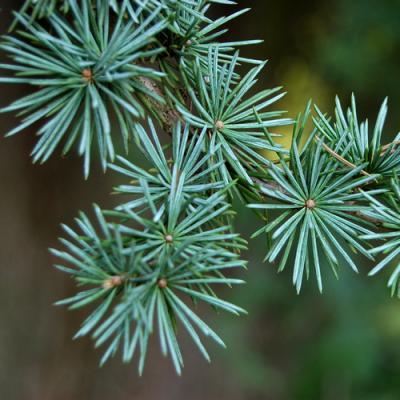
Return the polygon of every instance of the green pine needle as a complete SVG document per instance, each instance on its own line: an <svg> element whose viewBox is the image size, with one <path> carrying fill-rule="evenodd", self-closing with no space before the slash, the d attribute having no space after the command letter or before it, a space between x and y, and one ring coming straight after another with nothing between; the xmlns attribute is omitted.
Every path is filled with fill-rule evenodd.
<svg viewBox="0 0 400 400"><path fill-rule="evenodd" d="M400 264L399 260L400 254L400 184L397 175L391 181L391 191L386 193L382 201L375 198L368 193L363 193L370 202L371 209L367 212L371 218L375 218L385 229L385 232L375 232L371 234L363 236L363 239L378 241L383 242L370 251L371 255L381 254L385 257L371 270L369 275L373 276L394 264L394 269L388 281L388 285L391 289L393 295L397 295L400 299Z"/></svg>
<svg viewBox="0 0 400 400"><path fill-rule="evenodd" d="M290 255L294 255L293 270L293 282L299 293L305 276L309 276L312 267L315 271L319 290L323 291L321 266L322 260L328 260L336 276L340 258L346 262L354 271L358 272L357 266L350 255L350 249L372 258L358 236L372 233L369 227L360 214L367 212L369 208L363 202L364 198L358 188L373 182L376 176L360 176L363 165L345 172L339 162L323 150L323 141L311 146L300 155L295 140L292 149L292 162L290 167L282 158L281 166L271 165L268 178L274 182L282 190L275 190L261 186L260 191L265 198L265 202L248 205L252 208L266 210L278 210L281 215L270 220L264 228L258 231L257 235L264 233L272 233L272 246L264 259L273 264L280 257L279 270L283 270L291 262Z"/></svg>
<svg viewBox="0 0 400 400"><path fill-rule="evenodd" d="M83 323L76 337L92 334L97 346L107 345L101 362L103 363L120 349L124 361L129 362L137 351L139 355L139 372L143 370L149 336L157 329L159 334L162 353L170 355L176 370L180 375L183 362L178 342L176 320L187 331L202 354L209 360L208 354L198 334L208 336L218 343L224 345L219 336L195 313L195 304L203 302L218 310L222 310L238 315L245 312L242 308L220 299L213 290L213 286L240 284L244 281L225 277L223 273L233 268L244 268L245 262L240 259L236 249L245 247L245 242L218 221L228 210L224 192L217 192L209 198L207 202L188 210L181 195L182 186L170 193L169 205L163 213L156 208L151 219L142 217L131 210L102 212L97 206L95 211L100 229L96 229L84 213L76 220L80 233L64 226L69 239L60 239L66 250L52 250L53 254L60 258L64 264L56 266L74 278L81 289L76 295L57 303L76 309L95 303L97 307ZM193 299L193 307L188 306L185 298ZM113 220L107 222L104 214L112 216Z"/></svg>
<svg viewBox="0 0 400 400"><path fill-rule="evenodd" d="M111 18L109 11L103 12L96 12L85 3L80 8L75 1L69 0L75 22L72 28L61 15L54 13L48 18L52 29L47 30L38 23L31 22L28 16L17 14L18 21L24 26L25 31L20 31L20 39L7 35L0 47L14 59L15 64L4 64L0 67L15 72L15 77L1 78L0 82L30 84L37 88L36 92L16 101L1 111L17 111L23 118L21 124L7 134L12 136L39 121L45 122L38 132L40 138L32 152L34 161L45 162L60 144L64 141L63 154L68 153L72 146L76 143L79 153L85 157L85 176L88 176L94 141L97 145L104 169L108 160L113 160L115 155L112 119L116 121L118 134L123 138L125 148L135 133L133 129L135 122L146 114L140 98L144 95L155 96L157 101L163 101L142 84L139 77L147 77L158 80L162 73L141 65L141 60L163 51L162 47L148 48L154 41L154 35L165 27L165 23L161 22L151 25L156 15L152 14L139 26L132 21L126 22L122 15L116 19Z"/></svg>
<svg viewBox="0 0 400 400"><path fill-rule="evenodd" d="M365 170L370 173L379 174L385 176L392 176L393 172L400 170L400 133L387 145L382 144L383 131L388 109L386 98L383 103L378 114L374 129L370 136L368 119L360 124L358 120L355 96L353 95L351 99L351 106L345 114L338 98L336 98L336 104L335 121L333 124L327 119L317 107L318 117L315 121L319 134L325 138L328 145L336 147L340 142L338 149L339 153L346 152L348 161L358 165L362 163L367 163Z"/></svg>

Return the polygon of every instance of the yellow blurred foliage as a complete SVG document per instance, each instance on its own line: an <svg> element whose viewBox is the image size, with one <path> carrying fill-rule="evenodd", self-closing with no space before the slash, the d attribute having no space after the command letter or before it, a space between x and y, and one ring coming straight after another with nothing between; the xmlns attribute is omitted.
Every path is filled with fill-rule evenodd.
<svg viewBox="0 0 400 400"><path fill-rule="evenodd" d="M308 101L313 97L313 101L321 110L325 110L328 103L333 97L322 80L313 71L310 65L303 60L296 59L286 67L282 74L284 87L289 89L287 94L279 104L281 109L292 110L298 110L298 113L302 113L304 110ZM279 128L279 131L273 132L283 135L279 138L276 138L276 142L282 145L286 148L290 148L293 126ZM277 158L276 154L272 152L267 152L267 157L272 160ZM312 121L310 117L307 127L309 132L311 132L312 126ZM297 119L297 115L290 115L293 119Z"/></svg>

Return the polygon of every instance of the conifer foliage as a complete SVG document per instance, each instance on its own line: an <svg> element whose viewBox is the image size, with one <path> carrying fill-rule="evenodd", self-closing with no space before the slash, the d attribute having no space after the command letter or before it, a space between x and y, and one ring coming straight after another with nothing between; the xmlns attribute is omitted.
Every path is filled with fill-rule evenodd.
<svg viewBox="0 0 400 400"><path fill-rule="evenodd" d="M81 212L73 227L65 226L60 249L50 250L59 260L56 267L73 278L79 289L75 295L58 303L74 309L86 307L90 310L76 336L92 335L96 347L104 347L102 363L119 352L127 363L138 353L139 371L143 372L150 335L157 334L163 354L170 356L177 372L181 373L183 358L178 340L180 331L186 331L205 358L210 359L203 341L205 335L224 347L223 339L197 314L200 303L238 316L246 311L220 297L220 286L232 287L243 282L232 271L247 266L240 253L248 244L234 230L233 199L237 197L260 217L260 228L253 236L264 235L268 263L279 263L278 270L291 269L296 290L313 274L321 292L327 267L338 277L342 263L357 272L359 268L353 254L358 253L372 260L383 255L371 272L371 276L398 263L400 252L400 189L398 175L400 167L400 135L387 144L382 141L388 102L383 103L371 133L367 121L359 123L354 96L346 113L338 99L333 119L316 108L311 121L311 104L293 121L274 105L285 94L278 88L255 91L258 76L264 71L265 62L240 56L241 47L258 44L258 40L224 42L223 36L231 20L242 15L247 9L213 20L208 12L213 3L235 4L226 0L27 0L0 45L11 61L1 65L3 83L31 85L31 93L0 110L16 113L21 122L7 136L36 128L38 139L32 153L33 161L45 162L55 153L76 151L83 156L84 176L99 164L125 177L126 183L114 189L120 196L120 204L111 211L94 206L93 218ZM280 127L293 124L292 144L287 150L275 142ZM393 294L400 295L400 267L395 265L389 282ZM134 155L139 151L145 155L147 167L140 164ZM169 145L162 145L161 133L167 133ZM267 157L272 151L276 156L274 161Z"/></svg>

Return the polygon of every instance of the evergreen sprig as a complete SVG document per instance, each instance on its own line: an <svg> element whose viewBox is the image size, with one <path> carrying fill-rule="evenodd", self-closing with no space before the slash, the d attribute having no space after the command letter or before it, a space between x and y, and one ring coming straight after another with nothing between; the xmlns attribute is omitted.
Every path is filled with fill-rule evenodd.
<svg viewBox="0 0 400 400"><path fill-rule="evenodd" d="M199 193L204 193L210 190L222 189L224 185L222 181L214 181L213 175L220 164L210 162L211 155L203 153L204 140L206 135L205 127L200 132L196 132L187 125L183 128L179 121L174 129L172 138L173 144L171 159L164 150L157 135L157 130L150 119L148 123L150 129L151 137L148 136L144 128L137 126L137 134L139 138L141 147L151 167L149 172L124 158L118 157L119 164L110 164L110 168L130 179L131 183L122 185L116 188L116 192L131 197L135 195L135 199L121 205L117 209L137 209L149 204L146 196L150 196L153 204L164 208L171 191L177 184L181 186L183 202L187 202L189 209L192 202L201 202L208 201L198 196ZM145 188L140 182L146 182Z"/></svg>
<svg viewBox="0 0 400 400"><path fill-rule="evenodd" d="M312 128L308 130L311 102L295 122L292 143L288 150L275 143L281 126L293 124L292 119L283 117L284 111L270 108L284 95L279 88L256 91L256 82L266 63L239 55L242 47L257 44L260 40L222 41L230 21L249 11L244 9L216 19L210 18L208 12L213 3L235 4L228 0L28 0L22 10L16 14L11 33L3 37L0 47L14 62L0 67L13 75L0 78L0 82L28 84L34 91L1 110L15 112L23 120L7 135L13 135L40 122L39 139L33 151L33 160L45 162L61 144L65 155L75 146L84 159L84 173L88 177L94 144L98 149L103 169L108 166L127 181L114 190L124 198L113 210L103 210L95 206L95 223L83 212L76 220L77 228L64 227L63 250L51 250L61 260L56 267L71 276L79 287L79 292L60 302L74 309L88 306L91 310L76 336L92 335L96 346L104 346L103 363L119 351L126 363L138 352L140 374L143 370L151 333L158 333L162 353L170 355L177 372L181 373L183 359L178 341L180 330L185 329L207 361L209 357L200 337L200 333L223 345L222 339L198 316L197 303L205 303L215 309L241 315L245 310L220 298L213 287L243 283L229 272L246 266L240 255L247 242L235 233L232 205L236 195L262 219L263 225L253 236L265 235L268 263L279 261L279 271L292 266L294 284L298 292L314 269L320 291L326 261L337 275L342 260L355 272L359 269L352 253L356 252L370 259L381 252L385 256L370 273L375 274L396 262L400 254L400 185L397 177L400 167L400 135L384 145L383 136L388 102L383 103L371 135L366 121L359 123L354 95L346 115L338 99L333 121L317 108ZM117 155L121 139L125 152L135 146L145 157L145 165L128 155ZM400 265L391 274L389 285L400 297ZM160 137L162 129L167 135L169 144L163 145ZM276 153L277 160L268 159L267 150Z"/></svg>
<svg viewBox="0 0 400 400"><path fill-rule="evenodd" d="M248 96L249 92L257 81L257 77L265 64L262 64L250 70L243 78L236 81L234 75L238 60L237 52L230 63L226 63L220 68L219 48L215 47L210 50L208 57L208 67L207 74L203 73L198 59L194 66L195 87L186 75L186 83L193 110L188 109L179 103L176 108L191 125L201 128L206 127L209 131L206 145L215 160L220 161L219 175L227 185L233 180L231 171L251 185L252 181L248 171L261 169L270 163L261 152L269 150L281 152L285 151L271 141L264 133L265 128L279 127L290 124L293 120L280 118L282 111L265 111L265 109L283 97L284 93L275 94L280 88L262 91L252 96Z"/></svg>
<svg viewBox="0 0 400 400"><path fill-rule="evenodd" d="M384 228L384 232L375 232L368 235L364 235L364 239L379 241L383 241L383 243L370 250L370 254L381 254L385 257L370 271L370 276L374 276L392 264L397 264L389 279L388 284L392 291L392 294L400 297L400 264L398 261L400 253L400 183L397 175L391 179L391 191L387 192L381 201L364 192L365 197L370 201L370 209L367 211L370 216L376 219L379 224Z"/></svg>
<svg viewBox="0 0 400 400"><path fill-rule="evenodd" d="M282 157L278 166L271 163L268 173L268 180L276 184L275 190L267 186L260 186L261 195L265 197L265 202L250 204L250 208L265 210L279 210L280 214L268 220L268 223L256 232L253 237L265 233L270 236L271 245L265 260L273 264L280 256L279 271L283 270L290 261L290 254L294 255L293 274L293 282L299 293L305 275L309 277L311 269L315 270L319 290L322 291L321 259L327 260L336 276L340 264L338 255L357 273L357 266L349 254L351 249L366 256L371 257L359 237L363 234L371 234L370 228L374 227L362 218L362 213L369 210L368 205L362 205L363 194L357 189L377 179L378 175L359 176L365 165L360 165L356 168L344 170L342 165L333 157L323 149L323 141L308 144L301 155L298 148L299 138L295 130L289 163ZM370 193L381 193L380 189Z"/></svg>
<svg viewBox="0 0 400 400"><path fill-rule="evenodd" d="M20 124L7 134L13 135L31 126L38 121L46 121L38 132L40 138L32 152L35 161L45 162L64 139L63 155L68 153L74 143L78 142L79 153L85 157L85 175L88 175L93 144L96 140L104 169L108 159L113 160L115 153L112 132L112 119L116 120L118 133L123 137L125 149L135 133L133 129L136 120L145 115L143 101L149 95L162 103L163 99L146 87L139 78L147 77L158 80L162 73L151 68L141 65L141 61L161 52L162 48L147 48L154 40L154 35L166 26L164 21L153 24L157 10L139 25L132 20L126 22L122 12L118 19L111 21L109 8L94 11L85 1L79 7L75 0L69 0L74 21L73 26L63 17L53 12L48 19L50 29L30 20L28 16L17 14L17 18L26 30L20 32L20 38L6 36L0 48L11 55L16 64L1 64L1 68L17 72L15 77L2 78L0 82L29 84L40 88L34 93L16 101L1 111L18 111L24 118Z"/></svg>
<svg viewBox="0 0 400 400"><path fill-rule="evenodd" d="M209 360L208 354L198 335L199 331L224 346L223 341L192 309L181 297L191 298L195 305L199 302L207 303L214 308L237 314L244 313L243 309L219 298L211 287L220 284L227 285L240 284L244 281L225 277L224 272L233 268L243 268L246 263L239 258L237 250L245 247L245 242L221 223L230 206L225 201L225 192L218 191L208 198L208 202L195 207L191 212L185 208L185 203L177 200L181 193L178 187L170 195L167 213L156 209L151 197L147 196L152 212L152 218L142 217L132 210L103 212L96 206L95 211L100 229L100 234L83 212L76 221L80 232L64 227L69 239L60 239L66 251L52 250L53 254L64 262L56 267L72 276L79 286L89 286L72 297L57 303L61 305L68 304L73 310L94 303L101 303L84 322L76 337L92 333L96 347L108 343L101 363L121 349L124 362L131 361L136 349L140 352L139 371L143 370L149 336L157 326L162 351L164 355L170 354L176 369L180 374L183 361L177 339L178 321L189 334L203 355ZM113 219L107 222L105 214Z"/></svg>
<svg viewBox="0 0 400 400"><path fill-rule="evenodd" d="M341 105L340 100L336 97L335 121L333 124L323 115L321 111L317 108L319 118L315 120L318 131L326 140L328 145L335 146L339 144L338 153L346 153L346 157L348 161L356 165L366 162L365 171L386 176L391 176L400 169L400 133L395 137L391 143L385 145L382 143L383 131L388 109L386 98L381 107L371 136L369 130L368 120L359 123L357 115L357 110L355 96L353 95L351 99L351 106L345 114Z"/></svg>

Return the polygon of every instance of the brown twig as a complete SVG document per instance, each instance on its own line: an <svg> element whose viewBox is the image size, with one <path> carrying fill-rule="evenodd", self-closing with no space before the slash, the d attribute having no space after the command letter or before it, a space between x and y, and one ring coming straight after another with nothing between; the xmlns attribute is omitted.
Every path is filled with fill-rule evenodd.
<svg viewBox="0 0 400 400"><path fill-rule="evenodd" d="M393 150L392 148L391 153L393 153L395 149L394 148L399 145L400 145L400 141L393 141L393 142L386 145L382 147L381 156L382 156L386 154L387 150L393 146Z"/></svg>
<svg viewBox="0 0 400 400"><path fill-rule="evenodd" d="M328 146L324 143L322 143L322 147L330 154L339 161L343 164L349 167L354 169L358 167L357 166L344 158L344 157L341 156ZM365 176L370 176L372 175L363 170L361 170L360 173ZM321 141L322 140L318 137L320 136L317 136L315 137L317 141Z"/></svg>
<svg viewBox="0 0 400 400"><path fill-rule="evenodd" d="M158 110L159 114L163 127L166 132L170 134L175 123L182 119L182 118L179 112L167 104L162 104L153 97L149 95L145 95L146 99L152 106ZM138 79L145 88L159 97L165 98L165 94L159 84L154 80L147 77L139 77Z"/></svg>

